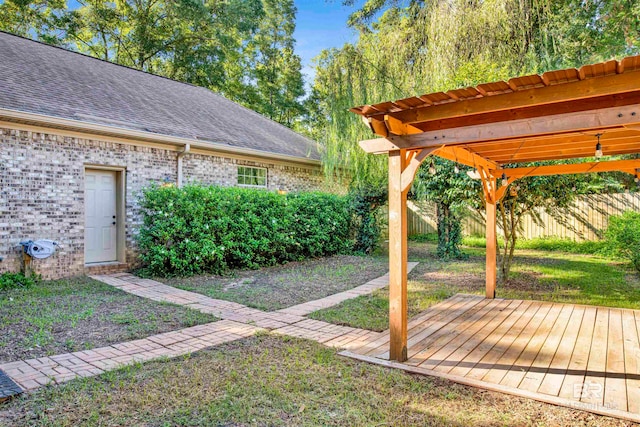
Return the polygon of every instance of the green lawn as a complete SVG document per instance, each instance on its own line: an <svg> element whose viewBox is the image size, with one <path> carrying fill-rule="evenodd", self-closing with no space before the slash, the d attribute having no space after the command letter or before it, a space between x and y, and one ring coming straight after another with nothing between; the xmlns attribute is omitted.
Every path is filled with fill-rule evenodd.
<svg viewBox="0 0 640 427"><path fill-rule="evenodd" d="M529 250L518 250L512 270L512 277L508 284L498 284L497 297L517 299L528 299L640 309L640 277L624 262L600 256ZM467 260L444 262L435 258L435 244L410 242L409 260L421 262L409 275L408 287L409 317L413 316L423 311L431 305L458 293L484 294L484 270L485 266L484 249L467 248L466 252L470 255ZM347 301L337 306L313 313L308 317L333 323L384 331L388 326L388 288L370 295Z"/></svg>
<svg viewBox="0 0 640 427"><path fill-rule="evenodd" d="M612 419L497 393L483 391L428 377L416 376L340 357L336 351L308 341L268 335L262 335L197 353L189 357L137 365L92 378L76 380L61 386L50 387L0 406L0 425L13 426L358 426L526 426L567 425L616 426L624 424Z"/></svg>
<svg viewBox="0 0 640 427"><path fill-rule="evenodd" d="M272 311L321 298L353 288L385 274L389 268L385 257L370 257L339 255L325 258L314 259L256 270L237 270L230 276L198 276L187 278L158 279L159 281L178 288L203 294L213 298L233 301L265 311Z"/></svg>
<svg viewBox="0 0 640 427"><path fill-rule="evenodd" d="M176 305L161 303L137 297L87 277L53 281L42 281L28 288L0 291L0 362L30 358L81 350L144 337L154 334L214 321L216 317Z"/></svg>
<svg viewBox="0 0 640 427"><path fill-rule="evenodd" d="M334 350L309 341L267 334L263 334L179 358L139 364L91 378L78 379L64 385L48 387L0 406L0 426L91 426L114 425L141 426L309 426L324 425L347 426L538 426L555 425L622 426L622 421L524 399L463 386L435 378L412 375L340 357ZM94 318L106 319L121 332L144 335L154 328L167 327L155 319L165 318L162 310L170 310L175 321L187 324L205 319L173 306L140 299L88 279L50 282L26 291L12 291L13 301L21 301L9 315L6 295L0 303L4 323L12 317L54 319L51 325L67 325L62 330L100 331L98 322L87 329L77 327ZM498 296L640 308L640 278L616 260L592 256L519 250L512 282L498 287ZM231 299L253 299L253 304L271 307L319 295L366 281L365 270L375 278L387 270L384 255L357 259L341 270L337 264L320 260L253 272L223 279ZM434 244L411 242L409 259L420 262L409 279L409 315L413 315L458 292L484 294L484 250L468 248L469 259L445 263L434 257ZM377 330L387 329L388 308L386 289L372 295L351 300L332 309L316 312L310 317ZM320 288L288 296L279 295L300 285ZM255 282L261 290L253 295L246 290Z"/></svg>

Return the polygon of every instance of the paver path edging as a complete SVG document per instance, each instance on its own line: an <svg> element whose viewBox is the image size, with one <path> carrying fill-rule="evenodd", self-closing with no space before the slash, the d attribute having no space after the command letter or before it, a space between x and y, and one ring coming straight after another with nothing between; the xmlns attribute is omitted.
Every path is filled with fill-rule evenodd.
<svg viewBox="0 0 640 427"><path fill-rule="evenodd" d="M1 364L0 369L24 390L31 390L50 384L56 384L80 377L92 376L130 364L166 357L171 358L191 353L209 347L248 337L263 329L254 326L228 320L224 320L155 335L145 338L94 349Z"/></svg>
<svg viewBox="0 0 640 427"><path fill-rule="evenodd" d="M46 385L62 383L77 378L97 375L129 364L163 358L171 358L184 355L217 345L249 337L260 331L272 330L276 334L292 336L312 340L328 346L349 350L379 337L383 333L337 325L303 317L311 312L336 305L346 300L371 293L388 285L388 274L347 291L273 312L266 312L233 302L215 299L196 293L175 288L153 280L140 278L128 273L109 274L92 276L92 278L132 294L156 301L172 303L215 315L223 320L151 336L145 338L89 350L0 364L0 369L26 392ZM412 270L418 263L408 263L408 272Z"/></svg>

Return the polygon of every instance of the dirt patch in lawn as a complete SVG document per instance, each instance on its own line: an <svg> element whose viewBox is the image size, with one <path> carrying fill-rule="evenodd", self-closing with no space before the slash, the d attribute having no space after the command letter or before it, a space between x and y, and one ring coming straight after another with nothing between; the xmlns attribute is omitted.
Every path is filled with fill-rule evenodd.
<svg viewBox="0 0 640 427"><path fill-rule="evenodd" d="M229 300L267 311L280 309L324 297L353 288L385 274L388 270L387 259L379 257L365 257L344 255L289 263L285 265L255 270L246 270L234 271L231 276L200 276L185 278L157 279L160 281L175 287L203 294L213 298Z"/></svg>
<svg viewBox="0 0 640 427"><path fill-rule="evenodd" d="M83 278L42 282L27 289L17 289L0 292L0 363L21 359L32 358L92 348L144 337L154 334L214 321L215 317L176 305L159 303L134 296L89 278Z"/></svg>
<svg viewBox="0 0 640 427"><path fill-rule="evenodd" d="M627 424L618 420L511 396L480 390L433 378L408 374L340 357L335 351L313 342L269 335L263 335L231 343L184 358L153 362L127 368L94 378L76 380L64 385L47 388L15 400L0 408L0 424L15 426L179 425L200 426L310 426L315 425L350 426L376 425L411 426L538 426L547 425L618 426Z"/></svg>

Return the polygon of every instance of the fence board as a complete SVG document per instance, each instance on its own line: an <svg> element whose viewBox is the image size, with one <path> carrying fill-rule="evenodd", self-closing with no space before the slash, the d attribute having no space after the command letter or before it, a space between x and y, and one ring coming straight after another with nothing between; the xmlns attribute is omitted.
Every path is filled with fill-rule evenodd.
<svg viewBox="0 0 640 427"><path fill-rule="evenodd" d="M592 195L581 197L574 203L572 208L564 210L561 215L554 217L541 210L539 212L543 225L538 225L529 214L523 220L523 228L518 237L529 239L550 236L580 241L585 240L599 240L607 226L609 216L618 215L627 210L634 210L640 212L640 193L621 193L617 194ZM408 235L432 233L436 231L436 213L434 204L422 202L408 202ZM465 235L484 236L485 232L485 225L483 216L475 212L470 212L469 216L463 221L463 231Z"/></svg>

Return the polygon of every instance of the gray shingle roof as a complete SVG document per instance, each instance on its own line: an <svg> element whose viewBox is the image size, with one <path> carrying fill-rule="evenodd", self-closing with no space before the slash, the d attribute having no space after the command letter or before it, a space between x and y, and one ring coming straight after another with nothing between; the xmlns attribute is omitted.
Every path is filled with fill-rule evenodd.
<svg viewBox="0 0 640 427"><path fill-rule="evenodd" d="M61 118L150 132L161 135L188 138L308 159L320 159L315 142L255 112L241 106L207 89L175 81L5 33L0 32L0 107Z"/></svg>

